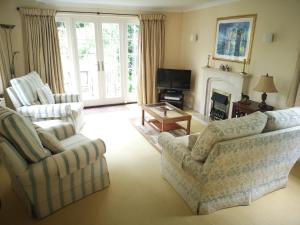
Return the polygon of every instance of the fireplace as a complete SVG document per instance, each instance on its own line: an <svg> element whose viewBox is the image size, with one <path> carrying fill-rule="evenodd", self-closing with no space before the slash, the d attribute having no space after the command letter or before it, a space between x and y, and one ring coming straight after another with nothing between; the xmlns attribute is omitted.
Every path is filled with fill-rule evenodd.
<svg viewBox="0 0 300 225"><path fill-rule="evenodd" d="M228 118L229 116L229 110L231 99L231 94L215 89L213 89L211 96L211 101L210 119L213 120L223 120Z"/></svg>
<svg viewBox="0 0 300 225"><path fill-rule="evenodd" d="M213 119L215 120L231 118L232 107L232 103L239 101L241 97L241 93L247 94L251 75L249 74L244 75L236 72L232 72L222 71L218 69L212 68L203 67L201 76L198 81L199 89L199 93L195 100L195 109L200 112L197 116L200 120L206 123Z"/></svg>

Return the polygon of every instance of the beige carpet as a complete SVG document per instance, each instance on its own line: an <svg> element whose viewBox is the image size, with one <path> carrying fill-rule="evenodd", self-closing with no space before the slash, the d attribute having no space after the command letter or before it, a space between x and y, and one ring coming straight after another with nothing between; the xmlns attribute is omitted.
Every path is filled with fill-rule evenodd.
<svg viewBox="0 0 300 225"><path fill-rule="evenodd" d="M141 118L136 117L138 118L134 118L130 119L131 124L135 127L140 134L142 134L145 139L157 150L161 153L162 149L160 145L158 143L158 138L160 134L160 132L158 129L154 129L150 124L146 122L142 126L141 119ZM206 126L198 120L194 119L192 119L190 132L191 134L195 133L202 132ZM167 132L171 133L173 136L178 137L186 135L187 135L185 130L183 129L179 129L177 130L172 130ZM178 122L182 127L186 127L188 122L184 121L182 122ZM147 114L146 116L147 120L151 118L151 117L147 118L148 116Z"/></svg>
<svg viewBox="0 0 300 225"><path fill-rule="evenodd" d="M160 175L160 154L145 140L143 136L132 127L127 119L140 114L140 110L133 105L128 107L118 107L114 108L87 110L88 118L84 133L91 137L102 137L107 143L107 156L111 179L111 186L103 191L94 194L82 200L68 206L43 220L38 221L30 218L10 188L9 179L6 171L0 166L0 195L2 199L2 208L0 212L0 225L7 225L31 224L56 225L63 224L82 225L117 225L121 224L136 225L154 225L158 224L167 225L200 225L204 224L211 225L300 225L300 166L296 164L289 178L288 188L270 194L258 200L249 206L236 207L219 211L210 215L202 216L193 215L182 199Z"/></svg>

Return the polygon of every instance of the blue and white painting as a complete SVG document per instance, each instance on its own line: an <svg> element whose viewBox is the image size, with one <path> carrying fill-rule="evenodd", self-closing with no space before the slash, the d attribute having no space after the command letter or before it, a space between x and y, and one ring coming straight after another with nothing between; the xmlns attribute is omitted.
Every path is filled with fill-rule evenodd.
<svg viewBox="0 0 300 225"><path fill-rule="evenodd" d="M217 27L216 43L215 48L215 53L214 57L217 59L236 61L240 61L242 62L245 58L248 62L250 56L249 51L251 43L253 24L253 18L241 18L239 19L227 19L218 20Z"/></svg>

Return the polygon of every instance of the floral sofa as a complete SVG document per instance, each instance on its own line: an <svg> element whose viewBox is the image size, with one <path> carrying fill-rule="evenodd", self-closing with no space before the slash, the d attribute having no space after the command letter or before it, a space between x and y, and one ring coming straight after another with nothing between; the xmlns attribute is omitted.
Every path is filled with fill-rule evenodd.
<svg viewBox="0 0 300 225"><path fill-rule="evenodd" d="M170 133L162 133L159 138L159 143L162 147L161 171L163 176L183 198L195 214L208 214L220 209L241 205L247 205L266 194L287 186L289 172L300 156L300 108L292 108L288 109L264 113L258 112L244 117L214 122L210 123L204 131L200 134L194 134L187 136L175 138Z"/></svg>
<svg viewBox="0 0 300 225"><path fill-rule="evenodd" d="M18 112L32 121L32 122L48 120L59 120L72 122L78 132L82 127L84 122L83 115L83 104L80 100L79 95L75 94L52 94L51 90L48 88L50 96L43 101L38 94L40 89L43 89L46 85L42 81L39 75L34 71L21 77L10 80L11 87L7 88L7 92L13 105L17 112ZM49 99L53 99L51 100L47 101Z"/></svg>

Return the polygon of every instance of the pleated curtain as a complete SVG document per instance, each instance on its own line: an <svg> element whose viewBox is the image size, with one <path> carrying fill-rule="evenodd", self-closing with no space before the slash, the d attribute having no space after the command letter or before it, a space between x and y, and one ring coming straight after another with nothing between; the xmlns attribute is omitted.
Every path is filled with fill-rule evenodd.
<svg viewBox="0 0 300 225"><path fill-rule="evenodd" d="M0 28L0 78L1 76L0 83L0 94L3 94L5 89L8 87L9 82L12 77L10 71L9 58L8 41L6 37L6 32L9 32L4 28Z"/></svg>
<svg viewBox="0 0 300 225"><path fill-rule="evenodd" d="M33 70L38 72L44 82L48 83L51 89L55 93L64 93L63 75L59 45L59 42L57 28L55 18L56 11L52 9L23 8L20 8L20 12L22 16L23 23L24 29L25 53L28 66L28 72Z"/></svg>
<svg viewBox="0 0 300 225"><path fill-rule="evenodd" d="M300 106L300 53L299 51L298 60L296 66L296 68L294 78L292 81L287 100L287 105L290 107L296 106Z"/></svg>
<svg viewBox="0 0 300 225"><path fill-rule="evenodd" d="M157 69L163 66L164 55L165 41L165 27L164 23L165 15L139 15L140 23L139 49L139 67L138 96L138 100L139 104L145 104L154 103L157 101L156 80L156 75Z"/></svg>

